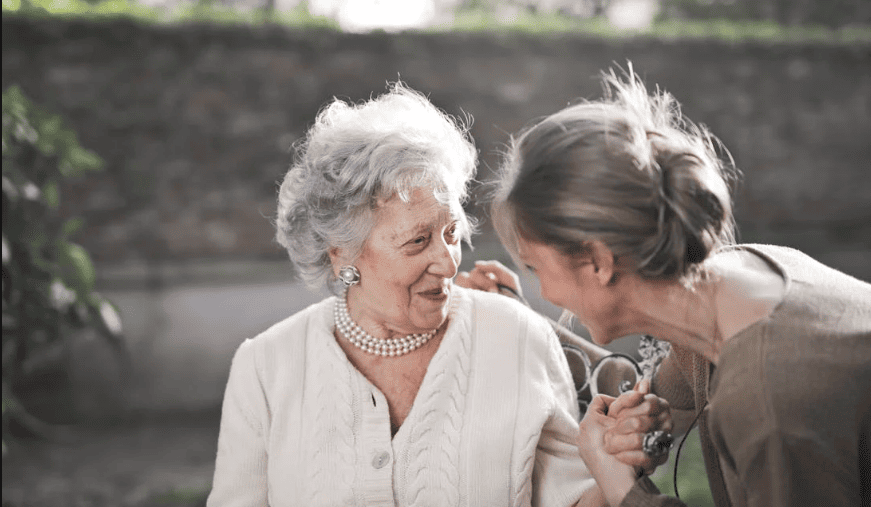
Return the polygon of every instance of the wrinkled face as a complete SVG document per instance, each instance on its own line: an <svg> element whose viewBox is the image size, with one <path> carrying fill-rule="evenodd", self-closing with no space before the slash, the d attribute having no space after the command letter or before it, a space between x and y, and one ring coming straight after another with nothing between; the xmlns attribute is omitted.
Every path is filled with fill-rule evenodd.
<svg viewBox="0 0 871 507"><path fill-rule="evenodd" d="M554 248L539 242L527 240L521 237L518 242L520 259L526 268L539 279L541 296L546 300L573 313L579 322L587 328L596 344L606 344L613 339L607 331L612 325L614 294L602 284L596 273L594 263L570 258Z"/></svg>
<svg viewBox="0 0 871 507"><path fill-rule="evenodd" d="M383 337L431 331L441 326L448 317L453 279L460 263L463 209L458 201L447 204L438 203L431 189L419 188L412 193L407 203L396 197L383 202L376 213L376 222L355 265L361 273L360 282L348 291L350 316L362 327L375 337Z"/></svg>

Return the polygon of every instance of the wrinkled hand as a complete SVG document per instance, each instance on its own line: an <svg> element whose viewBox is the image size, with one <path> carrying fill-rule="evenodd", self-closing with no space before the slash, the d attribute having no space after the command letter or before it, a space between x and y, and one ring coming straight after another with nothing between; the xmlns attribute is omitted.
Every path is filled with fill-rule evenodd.
<svg viewBox="0 0 871 507"><path fill-rule="evenodd" d="M593 398L579 426L579 430L576 442L580 456L587 466L610 505L615 506L620 504L625 496L635 483L638 473L634 467L623 462L614 455L605 450L605 435L619 423L608 415L616 402L615 397L599 394Z"/></svg>
<svg viewBox="0 0 871 507"><path fill-rule="evenodd" d="M668 452L658 457L647 456L642 449L644 435L649 432L659 430L671 433L673 425L668 402L650 393L650 381L645 379L640 382L634 390L625 392L610 405L607 414L614 422L604 431L603 438L604 450L625 464L630 465L648 475L668 460Z"/></svg>
<svg viewBox="0 0 871 507"><path fill-rule="evenodd" d="M518 276L500 262L495 260L487 261L476 261L474 269L470 272L461 272L457 274L455 281L456 284L463 287L485 291L499 293L498 285L503 285L515 291L517 294L522 296L521 288Z"/></svg>

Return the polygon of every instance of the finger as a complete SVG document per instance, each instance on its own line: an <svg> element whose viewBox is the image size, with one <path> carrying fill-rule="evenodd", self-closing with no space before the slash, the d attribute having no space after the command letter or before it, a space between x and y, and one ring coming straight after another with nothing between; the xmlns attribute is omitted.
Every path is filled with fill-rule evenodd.
<svg viewBox="0 0 871 507"><path fill-rule="evenodd" d="M646 415L655 416L663 412L669 411L669 405L667 401L654 395L650 394L641 396L640 393L633 391L622 394L621 398L627 394L634 393L642 398L633 405L630 405L625 408L621 407L620 417L636 417ZM632 400L627 395L627 403Z"/></svg>
<svg viewBox="0 0 871 507"><path fill-rule="evenodd" d="M649 475L651 473L659 466L668 461L668 452L662 455L654 458L647 455L642 451L627 451L612 455L621 462L628 465L644 469L645 473Z"/></svg>
<svg viewBox="0 0 871 507"><path fill-rule="evenodd" d="M640 393L645 395L650 393L651 388L651 384L649 379L643 379L637 383L634 390Z"/></svg>
<svg viewBox="0 0 871 507"><path fill-rule="evenodd" d="M496 281L486 273L476 268L470 274L471 282L479 289L491 292L497 292L498 290Z"/></svg>
<svg viewBox="0 0 871 507"><path fill-rule="evenodd" d="M670 433L673 429L673 422L671 418L660 415L654 417L644 416L640 417L622 418L618 419L612 430L615 434L627 435L634 434L642 434L654 431L664 431Z"/></svg>
<svg viewBox="0 0 871 507"><path fill-rule="evenodd" d="M662 413L654 420L654 424L649 431L655 431L659 430L664 431L668 433L672 432L674 428L673 420L670 413Z"/></svg>
<svg viewBox="0 0 871 507"><path fill-rule="evenodd" d="M618 419L613 428L614 432L622 434L643 433L660 430L670 433L673 429L674 425L671 413L667 411L654 415L643 414L636 416L627 416L625 411Z"/></svg>
<svg viewBox="0 0 871 507"><path fill-rule="evenodd" d="M474 289L471 285L469 280L470 276L469 272L462 271L458 272L454 280L454 283L459 286L467 288Z"/></svg>
<svg viewBox="0 0 871 507"><path fill-rule="evenodd" d="M490 260L486 261L476 261L475 267L486 273L491 273L495 278L496 282L507 286L516 291L520 290L519 278L518 275L498 261L494 260Z"/></svg>
<svg viewBox="0 0 871 507"><path fill-rule="evenodd" d="M618 417L621 413L642 403L644 399L644 395L635 391L627 391L619 396L609 409L609 414L613 417Z"/></svg>
<svg viewBox="0 0 871 507"><path fill-rule="evenodd" d="M641 434L652 431L653 427L658 425L650 417L642 416L640 417L621 417L613 427L614 432L624 435L637 434Z"/></svg>
<svg viewBox="0 0 871 507"><path fill-rule="evenodd" d="M614 402L615 398L602 394L597 394L592 400L587 410L587 413L594 413L604 415L608 415L610 410L609 408Z"/></svg>
<svg viewBox="0 0 871 507"><path fill-rule="evenodd" d="M637 431L642 432L648 432L661 430L670 433L673 429L673 421L670 412L665 412L652 416L644 416L637 418L640 422L634 425L638 428ZM620 427L616 431L622 432L626 427Z"/></svg>
<svg viewBox="0 0 871 507"><path fill-rule="evenodd" d="M603 434L604 448L607 453L614 455L625 452L636 451L642 450L643 440L643 434L639 433L634 433L624 434L616 432L611 428Z"/></svg>

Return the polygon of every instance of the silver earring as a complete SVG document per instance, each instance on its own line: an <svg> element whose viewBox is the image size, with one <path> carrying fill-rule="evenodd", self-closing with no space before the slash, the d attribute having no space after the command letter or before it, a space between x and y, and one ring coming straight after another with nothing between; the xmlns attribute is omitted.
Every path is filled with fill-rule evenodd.
<svg viewBox="0 0 871 507"><path fill-rule="evenodd" d="M343 282L346 287L349 287L358 283L360 279L360 273L356 267L352 265L346 265L339 268L338 278Z"/></svg>

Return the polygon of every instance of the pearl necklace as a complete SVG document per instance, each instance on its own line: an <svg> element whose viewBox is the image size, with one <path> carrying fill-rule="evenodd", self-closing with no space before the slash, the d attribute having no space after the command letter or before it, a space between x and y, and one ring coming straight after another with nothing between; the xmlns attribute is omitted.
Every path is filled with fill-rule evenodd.
<svg viewBox="0 0 871 507"><path fill-rule="evenodd" d="M367 353L387 357L392 357L404 355L418 348L427 342L436 334L436 330L421 334L412 334L404 337L383 339L375 338L362 329L350 316L347 306L347 290L342 297L338 298L334 308L334 314L336 326L340 333L353 345Z"/></svg>

